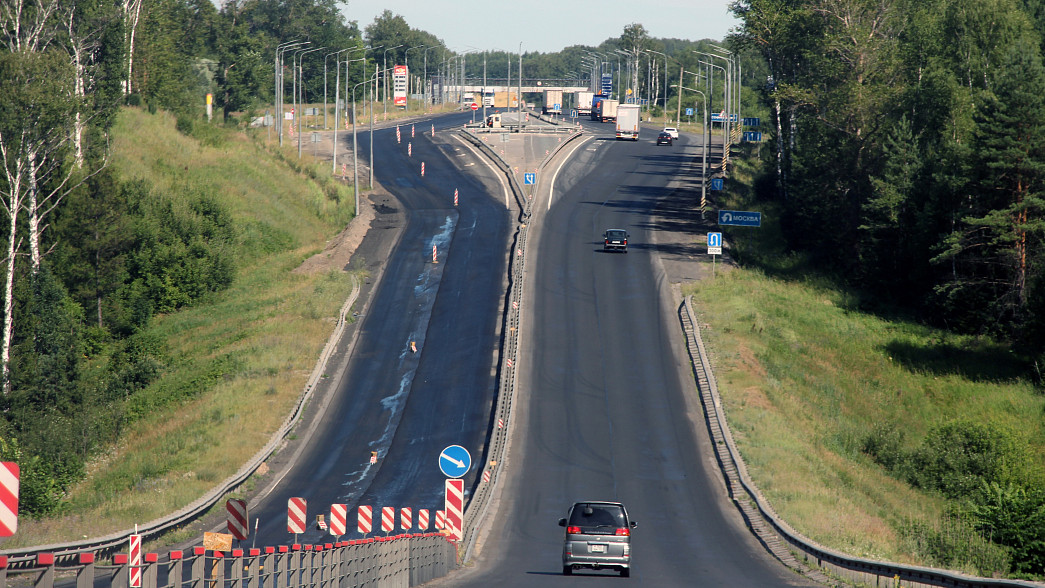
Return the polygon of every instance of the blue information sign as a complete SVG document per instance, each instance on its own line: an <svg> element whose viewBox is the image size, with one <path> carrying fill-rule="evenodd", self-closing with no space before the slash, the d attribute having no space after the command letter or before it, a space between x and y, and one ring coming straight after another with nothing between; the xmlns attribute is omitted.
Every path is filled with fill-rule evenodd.
<svg viewBox="0 0 1045 588"><path fill-rule="evenodd" d="M720 210L718 213L718 225L747 226L760 227L761 221L761 212Z"/></svg>
<svg viewBox="0 0 1045 588"><path fill-rule="evenodd" d="M439 465L440 469L447 477L454 478L462 477L470 469L471 459L469 452L461 446L457 445L452 445L445 448L439 455Z"/></svg>
<svg viewBox="0 0 1045 588"><path fill-rule="evenodd" d="M577 118L578 116L578 112L576 109L572 109L570 114L571 118Z"/></svg>
<svg viewBox="0 0 1045 588"><path fill-rule="evenodd" d="M531 185L536 183L536 172L528 172L524 174L524 185Z"/></svg>
<svg viewBox="0 0 1045 588"><path fill-rule="evenodd" d="M608 95L612 92L612 88L613 76L611 73L604 73L601 77L601 90L603 94Z"/></svg>
<svg viewBox="0 0 1045 588"><path fill-rule="evenodd" d="M686 116L691 116L695 113L694 112L693 108L686 108L685 111Z"/></svg>
<svg viewBox="0 0 1045 588"><path fill-rule="evenodd" d="M755 127L760 126L760 119L757 117L743 117L743 125L746 126Z"/></svg>
<svg viewBox="0 0 1045 588"><path fill-rule="evenodd" d="M723 178L714 178L710 180L710 189L713 191L721 191L723 188Z"/></svg>
<svg viewBox="0 0 1045 588"><path fill-rule="evenodd" d="M743 134L743 140L746 142L762 142L762 133L759 131L745 131Z"/></svg>

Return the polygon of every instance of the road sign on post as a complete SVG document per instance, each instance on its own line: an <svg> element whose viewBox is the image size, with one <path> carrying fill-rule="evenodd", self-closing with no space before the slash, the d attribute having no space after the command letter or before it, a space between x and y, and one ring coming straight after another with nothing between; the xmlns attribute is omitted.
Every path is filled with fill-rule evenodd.
<svg viewBox="0 0 1045 588"><path fill-rule="evenodd" d="M1 462L0 467L0 537L6 537L13 536L17 530L17 525L19 494L19 484L20 468L16 462Z"/></svg>
<svg viewBox="0 0 1045 588"><path fill-rule="evenodd" d="M525 172L524 175L524 185L532 185L536 183L536 172Z"/></svg>
<svg viewBox="0 0 1045 588"><path fill-rule="evenodd" d="M453 445L445 448L439 455L439 466L441 471L449 478L459 478L465 475L470 468L471 460L469 452L461 446L457 445Z"/></svg>
<svg viewBox="0 0 1045 588"><path fill-rule="evenodd" d="M395 507L387 507L382 507L381 529L386 533L392 531L394 527Z"/></svg>
<svg viewBox="0 0 1045 588"><path fill-rule="evenodd" d="M708 255L722 255L722 232L712 232L707 234Z"/></svg>
<svg viewBox="0 0 1045 588"><path fill-rule="evenodd" d="M721 191L723 188L723 178L712 178L710 181L710 189L713 191Z"/></svg>
<svg viewBox="0 0 1045 588"><path fill-rule="evenodd" d="M412 527L412 507L403 507L400 512L401 516L401 530L410 530Z"/></svg>
<svg viewBox="0 0 1045 588"><path fill-rule="evenodd" d="M473 102L470 105L470 109L474 111L478 110L479 106L477 103Z"/></svg>
<svg viewBox="0 0 1045 588"><path fill-rule="evenodd" d="M305 527L307 515L307 503L306 499L298 497L293 497L288 500L288 524L287 528L289 533L299 534L305 532Z"/></svg>
<svg viewBox="0 0 1045 588"><path fill-rule="evenodd" d="M233 499L229 499L226 504L227 514L227 527L229 532L235 539L242 540L246 539L249 533L247 504L245 500Z"/></svg>
<svg viewBox="0 0 1045 588"><path fill-rule="evenodd" d="M761 221L761 212L720 210L718 214L718 225L747 226L760 227Z"/></svg>

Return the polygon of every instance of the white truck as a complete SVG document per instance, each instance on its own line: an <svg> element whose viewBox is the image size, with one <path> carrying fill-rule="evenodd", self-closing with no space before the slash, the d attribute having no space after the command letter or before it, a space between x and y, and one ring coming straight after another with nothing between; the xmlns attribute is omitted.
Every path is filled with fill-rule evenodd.
<svg viewBox="0 0 1045 588"><path fill-rule="evenodd" d="M543 114L561 114L561 111L563 99L563 94L562 90L553 90L549 89L544 91L544 102L542 110Z"/></svg>
<svg viewBox="0 0 1045 588"><path fill-rule="evenodd" d="M575 107L579 116L590 117L592 105L592 100L594 96L594 93L589 91L580 91L575 93Z"/></svg>
<svg viewBox="0 0 1045 588"><path fill-rule="evenodd" d="M629 139L637 142L639 136L639 129L641 106L636 104L620 104L617 108L616 131L616 137L618 140L623 139Z"/></svg>
<svg viewBox="0 0 1045 588"><path fill-rule="evenodd" d="M591 119L600 122L615 121L617 116L619 101L610 99L603 99L596 104L593 108Z"/></svg>

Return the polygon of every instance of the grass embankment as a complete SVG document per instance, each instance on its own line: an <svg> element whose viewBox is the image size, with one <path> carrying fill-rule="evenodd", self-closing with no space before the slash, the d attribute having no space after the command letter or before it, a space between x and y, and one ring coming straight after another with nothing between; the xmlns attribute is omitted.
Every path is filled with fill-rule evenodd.
<svg viewBox="0 0 1045 588"><path fill-rule="evenodd" d="M862 310L856 293L804 270L800 257L782 254L772 207L735 196L721 207L763 211L765 224L759 229L736 228L729 232L731 245L747 262L741 267L683 289L693 297L710 351L728 422L753 479L779 514L800 532L819 543L857 556L928 565L942 565L915 544L926 537L923 525L949 532L941 518L953 505L935 493L918 490L889 473L863 452L865 441L884 424L902 433L908 450L920 443L930 428L963 418L1017 431L1033 464L1045 464L1045 396L1029 382L1025 367L1006 346L981 338L963 336L927 327L913 320ZM734 194L746 192L734 175ZM922 527L920 536L902 531ZM962 537L943 538L961 545Z"/></svg>
<svg viewBox="0 0 1045 588"><path fill-rule="evenodd" d="M298 165L296 151L277 158L275 149L238 132L212 127L197 128L204 142L177 132L172 116L129 109L122 112L114 134L112 165L123 179L142 178L175 197L179 192L208 194L230 212L236 227L235 261L238 271L231 287L204 304L153 319L147 333L165 342L166 364L162 378L132 400L145 415L124 431L122 443L91 464L89 477L70 493L68 515L45 521L21 521L18 535L3 546L9 548L100 536L162 517L196 500L234 472L266 443L298 398L350 290L351 278L343 271L307 276L290 272L307 257L322 250L327 240L343 229L354 212L351 190L317 183L318 166ZM191 399L175 405L164 404L163 397L176 389Z"/></svg>

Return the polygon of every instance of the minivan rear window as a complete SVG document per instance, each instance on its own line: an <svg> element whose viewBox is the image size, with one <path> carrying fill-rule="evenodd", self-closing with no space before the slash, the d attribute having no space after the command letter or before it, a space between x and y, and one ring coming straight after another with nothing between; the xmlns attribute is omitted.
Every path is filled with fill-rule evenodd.
<svg viewBox="0 0 1045 588"><path fill-rule="evenodd" d="M626 518L623 510L620 506L601 504L582 504L576 505L571 514L569 526L581 527L582 532L588 534L614 534L617 528L627 528Z"/></svg>

